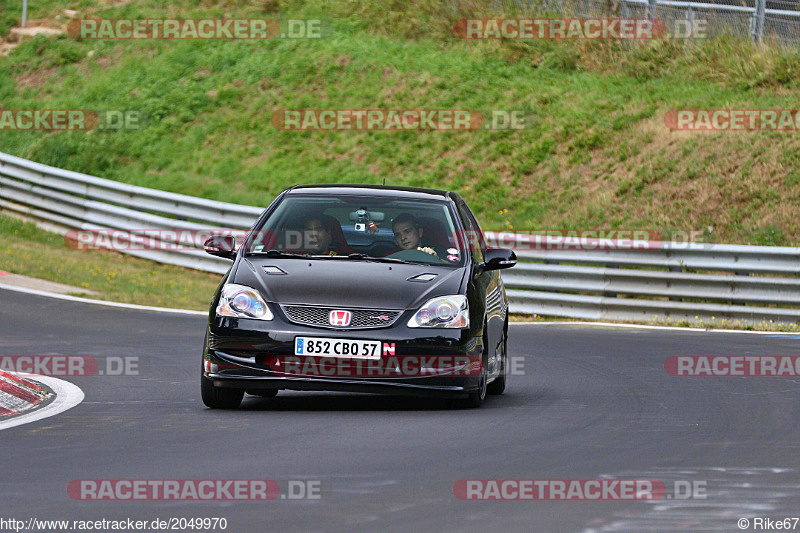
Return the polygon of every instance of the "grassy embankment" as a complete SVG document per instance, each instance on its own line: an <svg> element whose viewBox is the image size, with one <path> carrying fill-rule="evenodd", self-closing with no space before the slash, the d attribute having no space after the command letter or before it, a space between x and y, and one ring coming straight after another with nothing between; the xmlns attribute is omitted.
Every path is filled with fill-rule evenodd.
<svg viewBox="0 0 800 533"><path fill-rule="evenodd" d="M455 189L468 199L487 229L608 228L696 229L712 226L716 241L772 245L800 243L796 214L800 205L800 151L795 132L688 133L671 131L664 126L664 113L675 108L796 108L800 63L797 51L755 46L731 37L686 43L671 41L646 43L461 41L452 36L451 21L459 17L493 14L478 1L458 12L447 12L432 0L360 7L344 0L335 0L320 8L298 2L281 2L282 15L327 18L333 34L321 40L245 42L213 41L76 41L70 38L39 38L21 45L0 62L0 100L5 108L137 109L149 118L142 130L122 132L0 132L0 150L45 163L140 185L245 204L263 205L288 184L320 182L381 183ZM533 116L524 132L283 132L269 122L275 109L318 108L414 108L523 109ZM274 2L139 2L116 7L85 1L39 3L31 17L52 18L64 8L78 9L83 16L123 17L274 16ZM0 25L17 11L13 0L0 17ZM106 293L106 283L91 283L90 288Z"/></svg>

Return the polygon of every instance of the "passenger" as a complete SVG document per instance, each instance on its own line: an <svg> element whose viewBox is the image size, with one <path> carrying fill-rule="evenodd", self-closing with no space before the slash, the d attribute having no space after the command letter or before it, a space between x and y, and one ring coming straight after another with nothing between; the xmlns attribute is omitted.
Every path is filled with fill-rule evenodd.
<svg viewBox="0 0 800 533"><path fill-rule="evenodd" d="M422 239L424 231L423 228L415 217L408 213L403 213L394 218L392 223L393 233L397 244L401 250L405 250L416 249L430 254L439 259L439 256L433 248L428 246L423 246Z"/></svg>

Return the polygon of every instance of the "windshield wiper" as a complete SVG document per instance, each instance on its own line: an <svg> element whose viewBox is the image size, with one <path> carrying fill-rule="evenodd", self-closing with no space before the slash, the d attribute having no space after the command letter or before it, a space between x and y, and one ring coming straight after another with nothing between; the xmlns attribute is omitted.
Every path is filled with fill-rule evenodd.
<svg viewBox="0 0 800 533"><path fill-rule="evenodd" d="M251 252L265 255L271 258L286 258L309 259L344 260L360 260L372 262L408 264L417 263L413 261L408 261L396 258L382 257L377 257L362 253L353 253L346 255L306 255L289 253L276 249L272 249L265 251Z"/></svg>
<svg viewBox="0 0 800 533"><path fill-rule="evenodd" d="M296 258L303 259L316 258L321 256L314 256L298 254L289 253L276 249L271 249L267 251L260 251L250 252L256 254L262 254L268 257L273 258Z"/></svg>
<svg viewBox="0 0 800 533"><path fill-rule="evenodd" d="M352 253L346 256L348 259L357 260L362 260L376 262L395 263L399 263L408 264L411 262L397 258L381 257L372 256L362 253Z"/></svg>

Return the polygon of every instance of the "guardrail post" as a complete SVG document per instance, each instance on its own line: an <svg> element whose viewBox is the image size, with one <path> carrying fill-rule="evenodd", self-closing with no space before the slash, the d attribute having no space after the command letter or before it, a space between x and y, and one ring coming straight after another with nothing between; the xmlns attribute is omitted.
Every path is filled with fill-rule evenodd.
<svg viewBox="0 0 800 533"><path fill-rule="evenodd" d="M609 293L603 292L604 297L614 298L618 298L618 294L615 292L607 292ZM620 265L610 264L605 266L608 268L619 269L620 269Z"/></svg>
<svg viewBox="0 0 800 533"><path fill-rule="evenodd" d="M762 41L764 29L765 17L766 0L755 0L755 10L754 14L755 20L755 29L753 37L753 40L760 43Z"/></svg>
<svg viewBox="0 0 800 533"><path fill-rule="evenodd" d="M669 266L668 269L671 272L681 272L683 271L682 267L676 266ZM674 301L681 302L684 300L680 297L668 297L669 301Z"/></svg>
<svg viewBox="0 0 800 533"><path fill-rule="evenodd" d="M27 0L23 0L22 15L21 27L26 27L28 2Z"/></svg>
<svg viewBox="0 0 800 533"><path fill-rule="evenodd" d="M747 304L745 301L735 300L731 300L731 304L734 305L741 305L743 306ZM737 271L733 273L735 274L733 275L740 276L749 276L751 272L745 272Z"/></svg>
<svg viewBox="0 0 800 533"><path fill-rule="evenodd" d="M657 0L648 0L647 14L646 18L656 18Z"/></svg>

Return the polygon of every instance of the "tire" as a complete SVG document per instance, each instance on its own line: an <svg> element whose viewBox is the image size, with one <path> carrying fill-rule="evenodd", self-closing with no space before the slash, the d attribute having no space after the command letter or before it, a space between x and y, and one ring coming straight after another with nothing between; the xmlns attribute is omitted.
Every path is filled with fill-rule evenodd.
<svg viewBox="0 0 800 533"><path fill-rule="evenodd" d="M212 381L205 377L201 372L201 394L203 402L207 407L214 409L234 409L240 406L245 391L241 389L234 389L214 387Z"/></svg>
<svg viewBox="0 0 800 533"><path fill-rule="evenodd" d="M478 389L469 392L467 398L461 401L460 405L466 408L477 408L481 406L487 394L487 371L488 349L488 342L484 333L484 352L481 364L481 372L479 378L480 381ZM484 325L484 332L486 328L486 325Z"/></svg>
<svg viewBox="0 0 800 533"><path fill-rule="evenodd" d="M506 387L506 378L508 366L507 343L507 329L504 333L502 348L502 352L500 365L501 365L500 373L493 382L488 385L487 390L488 394L493 395L502 395Z"/></svg>
<svg viewBox="0 0 800 533"><path fill-rule="evenodd" d="M279 390L277 389L256 389L254 390L246 390L247 394L259 397L266 398L273 398L278 394Z"/></svg>
<svg viewBox="0 0 800 533"><path fill-rule="evenodd" d="M480 378L480 385L478 390L469 392L468 397L461 404L467 408L476 408L480 407L487 394L487 376L485 364L482 366Z"/></svg>

